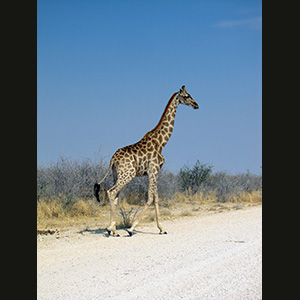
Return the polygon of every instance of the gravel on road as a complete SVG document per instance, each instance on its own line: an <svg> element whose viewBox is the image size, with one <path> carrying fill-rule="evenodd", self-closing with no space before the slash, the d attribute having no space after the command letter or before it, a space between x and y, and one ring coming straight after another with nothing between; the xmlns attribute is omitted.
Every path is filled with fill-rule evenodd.
<svg viewBox="0 0 300 300"><path fill-rule="evenodd" d="M126 230L119 230L121 237L107 237L104 231L100 229L66 232L63 236L57 235L38 243L37 254L37 293L38 299L118 299L122 300L145 299L228 299L262 299L262 205L254 207L202 216L185 217L171 221L164 221L164 226L169 234L160 236L154 222L146 226L139 226L135 235L128 237Z"/></svg>

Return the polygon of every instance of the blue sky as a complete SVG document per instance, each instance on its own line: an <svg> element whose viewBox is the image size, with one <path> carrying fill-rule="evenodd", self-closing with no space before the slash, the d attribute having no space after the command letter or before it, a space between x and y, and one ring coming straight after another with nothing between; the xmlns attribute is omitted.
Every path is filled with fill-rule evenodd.
<svg viewBox="0 0 300 300"><path fill-rule="evenodd" d="M213 165L215 171L226 171L234 174L248 170L256 174L261 174L262 122L262 14L261 1L173 0L113 1L37 0L37 165L45 165L62 155L73 159L92 158L98 153L108 161L117 149L136 142L157 124L171 95L184 85L200 106L199 111L180 105L177 111L173 134L163 151L166 169L176 172L185 164L193 165L198 160Z"/></svg>

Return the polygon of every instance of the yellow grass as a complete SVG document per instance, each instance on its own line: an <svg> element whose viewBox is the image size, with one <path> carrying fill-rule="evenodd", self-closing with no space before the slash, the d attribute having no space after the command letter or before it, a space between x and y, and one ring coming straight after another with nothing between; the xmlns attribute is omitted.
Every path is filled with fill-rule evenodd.
<svg viewBox="0 0 300 300"><path fill-rule="evenodd" d="M56 228L66 228L76 226L81 226L93 224L104 228L109 224L110 205L100 205L96 200L77 200L65 207L61 201L55 199L51 201L41 200L37 202L37 229ZM254 205L258 204L262 202L262 195L261 191L253 191L249 193L244 192L239 194L234 194L229 197L229 201L225 203L219 203L214 192L205 193L201 192L194 194L190 192L180 193L176 193L171 200L160 199L160 214L162 220L201 214L209 212L221 212L225 210L236 209L240 209L245 206ZM140 206L128 204L126 200L122 200L118 208L117 219L117 224L121 227L128 226ZM142 223L155 221L155 216L154 207L151 206L144 217ZM121 208L123 212L123 217L119 212ZM125 221L124 215L130 217Z"/></svg>
<svg viewBox="0 0 300 300"><path fill-rule="evenodd" d="M76 226L82 224L88 223L92 221L104 223L109 215L109 206L99 206L98 202L91 200L79 200L74 203L71 207L65 207L59 200L55 199L50 201L41 200L37 202L37 229L46 228L62 228Z"/></svg>
<svg viewBox="0 0 300 300"><path fill-rule="evenodd" d="M262 192L260 191L253 191L249 193L245 192L244 192L238 195L232 195L230 198L230 202L237 203L245 202L246 203L258 203L262 201Z"/></svg>

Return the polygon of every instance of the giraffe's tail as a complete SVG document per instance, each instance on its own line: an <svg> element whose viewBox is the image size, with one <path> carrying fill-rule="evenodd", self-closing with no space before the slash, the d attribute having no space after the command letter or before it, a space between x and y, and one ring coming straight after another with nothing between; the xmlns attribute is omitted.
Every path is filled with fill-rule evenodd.
<svg viewBox="0 0 300 300"><path fill-rule="evenodd" d="M104 177L103 178L99 183L95 183L94 186L94 195L96 198L99 203L100 201L99 193L100 191L100 185L105 179L108 175L110 170L112 167L114 162L113 159L111 159L109 167Z"/></svg>

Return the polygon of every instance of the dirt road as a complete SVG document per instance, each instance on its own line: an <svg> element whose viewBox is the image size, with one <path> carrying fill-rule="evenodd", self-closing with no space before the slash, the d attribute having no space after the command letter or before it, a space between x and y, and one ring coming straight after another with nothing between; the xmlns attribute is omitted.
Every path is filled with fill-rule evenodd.
<svg viewBox="0 0 300 300"><path fill-rule="evenodd" d="M169 234L160 236L154 222L144 227L137 227L138 233L131 237L124 237L128 234L124 230L120 230L121 237L105 237L103 230L85 230L81 232L66 233L62 236L52 236L38 243L37 266L37 291L38 299L118 299L122 300L133 299L232 299L261 299L262 225L261 214L262 210L260 206L240 210L218 213L200 217L188 217L170 221L164 221L164 226Z"/></svg>

